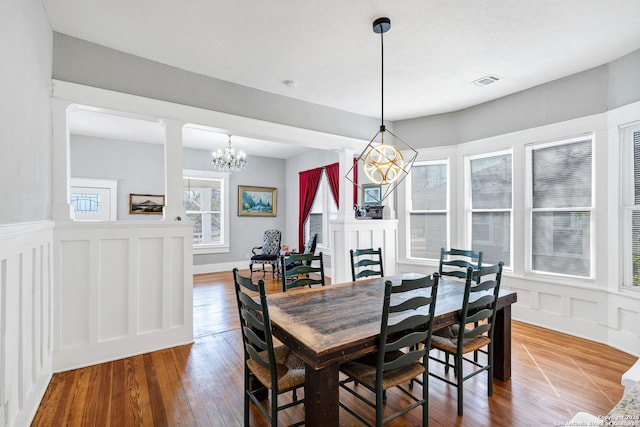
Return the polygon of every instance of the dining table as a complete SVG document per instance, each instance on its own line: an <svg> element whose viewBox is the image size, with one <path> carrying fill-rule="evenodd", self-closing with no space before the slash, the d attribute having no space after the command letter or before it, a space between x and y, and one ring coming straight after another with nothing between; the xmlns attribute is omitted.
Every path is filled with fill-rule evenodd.
<svg viewBox="0 0 640 427"><path fill-rule="evenodd" d="M377 351L383 302L384 286L386 280L398 285L403 279L413 279L425 276L414 272L385 277L295 290L267 296L273 335L284 344L305 363L305 426L339 426L339 369L341 364ZM494 329L494 378L505 381L511 378L511 305L517 301L517 294L513 291L500 289ZM438 286L433 331L458 323L464 291L464 282L441 278Z"/></svg>

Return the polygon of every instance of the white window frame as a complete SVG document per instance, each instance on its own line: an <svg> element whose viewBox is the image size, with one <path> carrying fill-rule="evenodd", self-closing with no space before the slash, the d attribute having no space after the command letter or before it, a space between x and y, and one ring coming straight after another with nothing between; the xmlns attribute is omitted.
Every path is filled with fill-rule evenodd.
<svg viewBox="0 0 640 427"><path fill-rule="evenodd" d="M449 157L444 159L415 161L412 168L421 166L438 165L446 165L446 208L443 210L413 210L411 196L412 192L413 176L411 171L406 179L406 208L405 222L406 226L406 243L405 252L409 261L439 261L439 258L423 258L414 256L411 251L411 235L410 216L414 213L445 213L446 217L446 246L449 248L451 236L451 183L451 163Z"/></svg>
<svg viewBox="0 0 640 427"><path fill-rule="evenodd" d="M596 158L595 153L595 135L591 132L582 135L552 140L550 141L533 143L525 145L526 157L525 165L526 169L526 177L525 181L526 193L526 219L527 223L525 269L529 273L533 275L546 276L571 279L576 280L590 281L594 279L595 275L595 262L596 244L595 221L595 200L596 196L595 191L596 188L595 183ZM587 207L555 208L533 209L533 180L532 157L533 151L550 147L564 145L582 141L586 139L590 139L592 147L591 172L591 206ZM578 276L538 270L534 270L532 265L533 249L533 211L564 212L572 212L577 211L588 211L590 214L589 232L590 236L590 251L589 258L590 270L588 276Z"/></svg>
<svg viewBox="0 0 640 427"><path fill-rule="evenodd" d="M473 224L472 217L474 213L508 212L510 215L510 225L509 248L510 260L503 260L505 263L505 270L513 270L514 254L514 193L514 157L512 149L504 150L465 156L464 168L465 182L465 232L464 237L465 247L472 248L473 236ZM475 160L493 157L503 156L510 155L512 164L511 173L511 208L481 209L473 209L472 203L471 161Z"/></svg>
<svg viewBox="0 0 640 427"><path fill-rule="evenodd" d="M634 291L640 291L640 286L633 286L633 252L632 229L632 212L640 212L640 204L636 205L634 192L635 188L634 177L634 147L633 134L640 131L640 122L634 122L619 128L620 138L620 157L621 169L620 180L621 202L621 244L622 248L621 252L622 262L622 288Z"/></svg>
<svg viewBox="0 0 640 427"><path fill-rule="evenodd" d="M222 191L221 202L221 223L224 227L221 231L221 242L213 244L193 244L193 254L205 254L226 253L230 252L230 222L229 187L229 173L212 171L193 170L185 169L183 172L183 179L221 180L221 187Z"/></svg>
<svg viewBox="0 0 640 427"><path fill-rule="evenodd" d="M117 180L109 179L74 177L70 177L70 182L69 195L79 191L73 190L82 190L83 193L87 189L102 190L107 192L108 196L102 199L102 208L109 211L103 214L103 218L96 219L95 215L91 214L84 214L73 211L73 220L78 221L117 221Z"/></svg>

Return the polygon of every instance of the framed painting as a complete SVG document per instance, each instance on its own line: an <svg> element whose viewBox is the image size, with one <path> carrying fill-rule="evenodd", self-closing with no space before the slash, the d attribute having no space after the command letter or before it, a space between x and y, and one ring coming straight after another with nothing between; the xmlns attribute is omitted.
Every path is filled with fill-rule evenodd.
<svg viewBox="0 0 640 427"><path fill-rule="evenodd" d="M364 184L362 187L362 203L364 206L381 205L381 186L374 184Z"/></svg>
<svg viewBox="0 0 640 427"><path fill-rule="evenodd" d="M130 205L129 214L154 214L158 215L162 214L165 201L165 195L138 194L130 194Z"/></svg>
<svg viewBox="0 0 640 427"><path fill-rule="evenodd" d="M266 187L244 186L238 185L238 216L266 216L273 217L277 216L277 188Z"/></svg>

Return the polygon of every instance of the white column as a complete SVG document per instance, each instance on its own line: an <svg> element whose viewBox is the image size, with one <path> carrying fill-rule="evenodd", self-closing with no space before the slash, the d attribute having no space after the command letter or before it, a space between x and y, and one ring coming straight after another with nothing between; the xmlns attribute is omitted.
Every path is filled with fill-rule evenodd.
<svg viewBox="0 0 640 427"><path fill-rule="evenodd" d="M164 154L165 162L165 198L164 221L175 221L179 216L181 220L185 220L185 210L183 204L182 194L183 190L183 155L182 130L185 123L174 119L163 119L165 134Z"/></svg>
<svg viewBox="0 0 640 427"><path fill-rule="evenodd" d="M69 194L70 170L70 152L68 116L73 104L69 101L52 98L51 103L52 115L52 214L53 220L57 222L66 221L70 221L73 217L73 209L70 203Z"/></svg>

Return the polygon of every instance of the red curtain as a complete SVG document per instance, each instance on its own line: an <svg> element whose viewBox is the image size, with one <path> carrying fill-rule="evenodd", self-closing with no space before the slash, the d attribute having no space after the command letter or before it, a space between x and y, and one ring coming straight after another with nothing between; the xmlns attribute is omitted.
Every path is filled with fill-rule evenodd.
<svg viewBox="0 0 640 427"><path fill-rule="evenodd" d="M329 186L333 197L337 207L339 208L339 163L336 163L325 166L325 170L327 175Z"/></svg>
<svg viewBox="0 0 640 427"><path fill-rule="evenodd" d="M300 172L299 175L299 219L298 242L298 251L304 251L304 224L310 212L318 187L322 175L323 167Z"/></svg>

